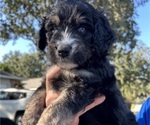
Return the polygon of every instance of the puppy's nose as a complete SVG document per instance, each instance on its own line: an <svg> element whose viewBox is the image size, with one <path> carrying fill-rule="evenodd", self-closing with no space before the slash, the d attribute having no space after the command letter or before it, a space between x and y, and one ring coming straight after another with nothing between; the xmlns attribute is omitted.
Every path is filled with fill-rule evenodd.
<svg viewBox="0 0 150 125"><path fill-rule="evenodd" d="M69 45L60 45L62 46L58 46L57 51L58 49L58 54L60 57L64 57L63 58L68 56L70 52L71 48L71 46Z"/></svg>

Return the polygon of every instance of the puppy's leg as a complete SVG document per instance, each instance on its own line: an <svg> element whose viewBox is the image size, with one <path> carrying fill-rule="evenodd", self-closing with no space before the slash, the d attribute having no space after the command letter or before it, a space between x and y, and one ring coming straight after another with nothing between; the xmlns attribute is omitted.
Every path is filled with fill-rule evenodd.
<svg viewBox="0 0 150 125"><path fill-rule="evenodd" d="M63 91L57 99L50 105L44 111L41 116L39 121L38 121L37 125L70 125L71 122L76 114L83 109L89 104L94 101L90 98L91 93L95 90L91 89L88 89L84 87L84 85L79 86L78 84L78 86L74 86Z"/></svg>
<svg viewBox="0 0 150 125"><path fill-rule="evenodd" d="M129 109L123 98L122 94L121 93L117 87L114 87L112 92L111 90L111 94L107 95L105 102L104 108L103 106L104 112L107 112L110 119L112 119L112 121L108 121L109 124L113 123L111 124L116 125L139 125L136 122L135 117L131 111ZM102 118L105 119L106 122L107 118L106 118ZM106 104L107 106L106 108L105 106Z"/></svg>
<svg viewBox="0 0 150 125"><path fill-rule="evenodd" d="M38 121L45 107L45 90L43 86L43 88L41 87L37 89L31 98L28 103L24 114L22 120L22 125L36 125L36 124Z"/></svg>

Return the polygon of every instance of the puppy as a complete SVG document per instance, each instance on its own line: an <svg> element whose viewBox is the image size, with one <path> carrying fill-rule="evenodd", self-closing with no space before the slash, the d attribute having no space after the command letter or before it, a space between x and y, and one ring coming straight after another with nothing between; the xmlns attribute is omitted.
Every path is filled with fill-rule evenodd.
<svg viewBox="0 0 150 125"><path fill-rule="evenodd" d="M66 0L57 5L52 8L50 13L46 16L43 22L39 35L40 36L38 44L39 48L43 51L47 45L47 49L48 59L50 60L52 65L57 65L63 69L59 75L53 80L51 89L56 92L60 93L59 97L55 100L45 109L45 81L43 81L43 85L36 91L30 100L28 104L22 120L22 125L69 125L70 123L78 112L94 101L94 98L100 94L104 94L106 96L106 100L101 104L92 109L80 117L80 121L79 125L137 125L134 116L130 111L127 106L116 84L116 78L114 74L114 67L112 66L107 58L108 52L112 45L115 39L114 31L111 29L107 19L102 13L95 9L89 4L79 0Z"/></svg>

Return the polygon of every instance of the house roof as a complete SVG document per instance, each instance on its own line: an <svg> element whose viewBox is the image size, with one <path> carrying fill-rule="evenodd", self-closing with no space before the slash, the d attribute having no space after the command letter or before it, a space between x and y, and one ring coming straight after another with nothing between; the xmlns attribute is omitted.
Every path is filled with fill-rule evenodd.
<svg viewBox="0 0 150 125"><path fill-rule="evenodd" d="M0 79L3 78L5 79L18 80L20 81L24 79L24 78L16 76L13 75L9 73L4 71L0 71Z"/></svg>
<svg viewBox="0 0 150 125"><path fill-rule="evenodd" d="M37 88L41 85L42 79L43 78L29 78L31 79L23 80L22 83L24 84L24 88L27 89L33 89Z"/></svg>

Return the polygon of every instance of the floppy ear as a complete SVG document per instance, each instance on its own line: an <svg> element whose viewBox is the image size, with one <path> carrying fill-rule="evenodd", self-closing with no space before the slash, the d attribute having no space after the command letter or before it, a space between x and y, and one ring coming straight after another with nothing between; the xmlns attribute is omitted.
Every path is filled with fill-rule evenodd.
<svg viewBox="0 0 150 125"><path fill-rule="evenodd" d="M37 43L38 48L43 51L44 51L45 48L47 44L46 31L45 26L46 20L45 16L44 18L41 26L41 28L39 32L39 39Z"/></svg>
<svg viewBox="0 0 150 125"><path fill-rule="evenodd" d="M114 32L110 27L110 25L106 17L101 13L97 11L95 15L95 24L94 39L94 49L99 56L102 56L107 54L109 49L112 45L116 38Z"/></svg>

